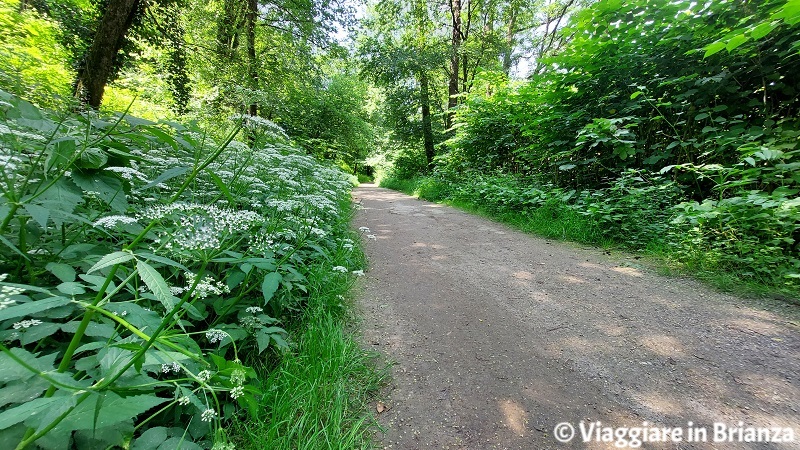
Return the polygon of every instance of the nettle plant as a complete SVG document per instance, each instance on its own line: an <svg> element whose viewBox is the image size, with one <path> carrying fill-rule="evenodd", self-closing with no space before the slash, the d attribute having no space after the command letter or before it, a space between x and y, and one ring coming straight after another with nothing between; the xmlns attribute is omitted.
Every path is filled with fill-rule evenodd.
<svg viewBox="0 0 800 450"><path fill-rule="evenodd" d="M275 125L257 118L241 118L226 139L218 143L193 124L155 123L127 116L55 115L0 90L0 351L0 447L64 449L124 446L133 449L177 448L231 448L221 424L232 415L257 411L260 384L250 364L266 352L282 352L292 345L281 323L305 302L309 268L325 264L331 254L354 249L340 218L351 186L343 173L298 152ZM252 147L233 140L238 133L248 133Z"/></svg>

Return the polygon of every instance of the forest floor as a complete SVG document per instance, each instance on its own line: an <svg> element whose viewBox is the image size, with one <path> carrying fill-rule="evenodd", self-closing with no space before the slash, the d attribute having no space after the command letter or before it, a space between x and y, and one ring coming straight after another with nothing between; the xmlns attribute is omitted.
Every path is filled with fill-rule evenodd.
<svg viewBox="0 0 800 450"><path fill-rule="evenodd" d="M602 427L681 427L684 442L645 444L645 448L800 448L800 308L785 303L744 299L716 292L693 280L659 276L629 255L538 238L440 204L431 203L369 184L355 190L354 199L362 205L354 225L368 227L375 240L365 238L369 267L359 295L364 345L383 354L393 364L392 379L376 405L384 431L375 438L386 449L505 449L614 448L611 443L583 442L581 430L600 420ZM750 427L792 427L796 441L782 444L741 443ZM557 441L553 428L565 421L577 431L569 444ZM734 428L733 443L716 443L715 423Z"/></svg>

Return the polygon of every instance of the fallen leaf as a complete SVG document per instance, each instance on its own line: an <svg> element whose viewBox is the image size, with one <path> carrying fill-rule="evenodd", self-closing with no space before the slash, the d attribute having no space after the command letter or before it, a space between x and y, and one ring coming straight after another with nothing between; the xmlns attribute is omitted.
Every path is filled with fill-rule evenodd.
<svg viewBox="0 0 800 450"><path fill-rule="evenodd" d="M386 406L383 402L377 402L376 407L377 412L380 414L389 409Z"/></svg>

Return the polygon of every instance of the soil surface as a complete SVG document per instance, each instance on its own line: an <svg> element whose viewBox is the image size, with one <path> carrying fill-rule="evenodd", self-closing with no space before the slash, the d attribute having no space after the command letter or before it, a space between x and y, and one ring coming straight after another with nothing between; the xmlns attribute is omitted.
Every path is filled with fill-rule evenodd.
<svg viewBox="0 0 800 450"><path fill-rule="evenodd" d="M397 449L509 449L614 448L613 443L598 442L596 433L585 443L581 431L600 421L600 427L645 427L653 440L653 427L681 428L682 442L646 442L643 448L800 448L800 329L796 315L798 307L779 303L771 305L715 292L692 280L662 277L638 265L634 257L537 238L443 205L421 201L393 191L362 184L353 194L361 206L355 225L371 229L364 234L369 265L359 302L362 309L365 345L380 352L393 362L392 379L376 409L386 433L376 436L382 447ZM746 442L749 427L780 427L784 439L792 428L794 443L766 444ZM575 428L575 437L568 443L560 443L553 431L563 421ZM733 442L719 443L715 423L734 428Z"/></svg>

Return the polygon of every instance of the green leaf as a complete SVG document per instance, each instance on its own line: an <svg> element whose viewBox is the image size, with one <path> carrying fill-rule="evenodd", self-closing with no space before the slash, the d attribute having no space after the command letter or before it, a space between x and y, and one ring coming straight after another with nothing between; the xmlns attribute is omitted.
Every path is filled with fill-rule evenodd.
<svg viewBox="0 0 800 450"><path fill-rule="evenodd" d="M82 283L76 282L66 282L59 284L56 288L61 292L67 295L78 295L86 293L85 287Z"/></svg>
<svg viewBox="0 0 800 450"><path fill-rule="evenodd" d="M706 58L717 53L722 50L726 48L726 44L724 42L718 41L717 41L705 47L706 51L703 58L705 59Z"/></svg>
<svg viewBox="0 0 800 450"><path fill-rule="evenodd" d="M38 313L46 310L64 306L70 303L71 299L59 296L44 299L31 301L19 304L0 310L0 321L28 316L33 316Z"/></svg>
<svg viewBox="0 0 800 450"><path fill-rule="evenodd" d="M61 263L50 262L44 267L63 282L67 282L74 281L76 277L76 273L73 267L69 265Z"/></svg>
<svg viewBox="0 0 800 450"><path fill-rule="evenodd" d="M87 271L87 274L91 274L91 273L113 265L121 264L135 258L134 255L129 252L122 251L118 251L107 255L103 257Z"/></svg>
<svg viewBox="0 0 800 450"><path fill-rule="evenodd" d="M258 347L258 353L261 353L269 347L270 339L270 334L261 329L256 335L256 339Z"/></svg>
<svg viewBox="0 0 800 450"><path fill-rule="evenodd" d="M632 94L631 94L630 98L631 100L635 99L639 96L643 94L643 92L641 91L637 91Z"/></svg>
<svg viewBox="0 0 800 450"><path fill-rule="evenodd" d="M264 278L262 285L262 292L264 297L265 305L269 302L274 295L278 288L279 284L282 280L282 276L278 272L273 272L267 274Z"/></svg>
<svg viewBox="0 0 800 450"><path fill-rule="evenodd" d="M96 193L102 200L118 212L123 212L127 210L128 205L122 182L117 178L111 175L99 173L93 173L89 174L73 171L71 178L83 191Z"/></svg>
<svg viewBox="0 0 800 450"><path fill-rule="evenodd" d="M21 345L27 345L36 342L53 335L60 329L60 323L44 322L26 329L21 335L20 340Z"/></svg>
<svg viewBox="0 0 800 450"><path fill-rule="evenodd" d="M77 406L56 428L62 430L88 430L107 427L133 419L140 414L169 400L153 395L139 395L122 397L112 392L105 392L105 395L94 395Z"/></svg>
<svg viewBox="0 0 800 450"><path fill-rule="evenodd" d="M762 38L769 34L772 30L776 28L777 24L774 24L770 22L763 22L755 27L750 31L750 35L752 39L757 40Z"/></svg>
<svg viewBox="0 0 800 450"><path fill-rule="evenodd" d="M167 144L171 146L173 150L178 151L179 147L177 143L174 138L161 130L155 126L144 127L143 128L162 142Z"/></svg>
<svg viewBox="0 0 800 450"><path fill-rule="evenodd" d="M0 429L5 429L13 425L24 421L36 415L41 414L49 410L56 404L60 402L64 402L66 397L62 396L57 397L39 398L32 400L0 413Z"/></svg>
<svg viewBox="0 0 800 450"><path fill-rule="evenodd" d="M228 201L231 206L238 204L231 194L228 188L220 177L215 174L214 172L207 168L206 167L205 171L209 176L216 186L217 186Z"/></svg>
<svg viewBox="0 0 800 450"><path fill-rule="evenodd" d="M16 380L26 380L36 375L35 374L15 361L3 351L0 355L0 383L5 383ZM13 355L27 364L39 372L48 372L54 370L54 362L58 353L51 353L47 355L38 357L23 349L17 347L13 347L9 350Z"/></svg>
<svg viewBox="0 0 800 450"><path fill-rule="evenodd" d="M731 38L726 45L725 49L726 48L728 52L731 52L749 40L747 36L743 34L739 34Z"/></svg>
<svg viewBox="0 0 800 450"><path fill-rule="evenodd" d="M168 169L161 174L149 183L137 190L142 191L158 185L159 184L170 179L184 174L190 169L187 167L175 167Z"/></svg>
<svg viewBox="0 0 800 450"><path fill-rule="evenodd" d="M50 209L38 205L32 204L27 204L23 206L25 210L42 228L46 228L46 226L50 216Z"/></svg>
<svg viewBox="0 0 800 450"><path fill-rule="evenodd" d="M707 113L700 113L696 115L694 119L695 121L699 121L705 119L709 117L709 114Z"/></svg>
<svg viewBox="0 0 800 450"><path fill-rule="evenodd" d="M135 439L131 445L130 450L149 450L156 449L168 439L168 429L164 427L155 427L146 430L142 435Z"/></svg>
<svg viewBox="0 0 800 450"><path fill-rule="evenodd" d="M65 168L70 162L76 150L76 141L72 138L63 138L52 143L47 150L47 157L45 161L45 171L48 172L54 168Z"/></svg>
<svg viewBox="0 0 800 450"><path fill-rule="evenodd" d="M70 213L74 210L76 206L83 202L82 192L71 179L62 177L34 200L36 204L40 205L51 210L51 217L53 211L61 211ZM23 203L28 203L27 199L23 199Z"/></svg>
<svg viewBox="0 0 800 450"><path fill-rule="evenodd" d="M168 312L176 305L175 298L172 294L167 284L159 272L151 266L142 260L137 260L137 269L142 280L161 303Z"/></svg>
<svg viewBox="0 0 800 450"><path fill-rule="evenodd" d="M76 165L83 168L96 169L103 167L108 162L108 156L102 149L91 147L85 150L81 153L80 158Z"/></svg>

